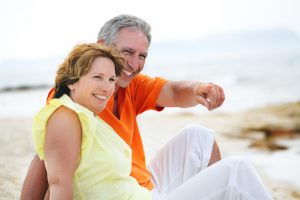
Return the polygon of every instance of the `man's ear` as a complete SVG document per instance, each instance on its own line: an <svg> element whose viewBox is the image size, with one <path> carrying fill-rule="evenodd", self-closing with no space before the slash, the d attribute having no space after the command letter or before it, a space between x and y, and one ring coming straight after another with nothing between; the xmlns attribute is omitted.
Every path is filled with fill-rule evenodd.
<svg viewBox="0 0 300 200"><path fill-rule="evenodd" d="M97 43L102 44L104 44L104 40L105 39L101 38L97 40Z"/></svg>

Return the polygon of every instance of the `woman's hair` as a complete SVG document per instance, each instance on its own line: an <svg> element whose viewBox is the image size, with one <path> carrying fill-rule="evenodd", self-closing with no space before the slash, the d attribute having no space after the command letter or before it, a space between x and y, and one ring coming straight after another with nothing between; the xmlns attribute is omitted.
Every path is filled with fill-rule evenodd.
<svg viewBox="0 0 300 200"><path fill-rule="evenodd" d="M148 23L141 19L135 16L131 15L127 15L123 14L124 15L119 15L106 22L100 30L98 34L98 40L103 39L105 44L113 44L116 36L119 31L123 28L131 27L141 31L147 38L149 46L151 41L151 36L150 31L151 33L151 27Z"/></svg>
<svg viewBox="0 0 300 200"><path fill-rule="evenodd" d="M76 82L84 75L89 71L94 60L98 57L102 57L110 59L114 63L116 76L120 76L121 71L123 68L124 63L124 59L120 56L119 52L115 47L111 46L104 46L100 44L93 43L89 44L80 44L75 46L64 61L58 68L55 80L55 93L54 98L58 98L65 94L70 95L70 90L67 86Z"/></svg>

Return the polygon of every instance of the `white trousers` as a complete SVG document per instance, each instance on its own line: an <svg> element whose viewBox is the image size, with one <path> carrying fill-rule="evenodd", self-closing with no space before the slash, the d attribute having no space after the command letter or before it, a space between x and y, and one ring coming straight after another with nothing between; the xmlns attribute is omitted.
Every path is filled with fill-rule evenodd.
<svg viewBox="0 0 300 200"><path fill-rule="evenodd" d="M207 168L211 156L214 139L212 130L206 128L198 125L190 125L184 128L161 149L154 156L149 162L148 167L152 176L151 180L155 188L151 191L154 200L207 200L205 199L214 200L265 200L272 199L262 183L257 173L250 162L240 157L236 157L226 158L214 164Z"/></svg>

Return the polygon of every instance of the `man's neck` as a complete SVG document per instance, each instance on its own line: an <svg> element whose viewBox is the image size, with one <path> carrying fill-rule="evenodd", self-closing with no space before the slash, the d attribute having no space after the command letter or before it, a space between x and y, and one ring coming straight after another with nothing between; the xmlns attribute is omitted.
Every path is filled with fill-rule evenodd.
<svg viewBox="0 0 300 200"><path fill-rule="evenodd" d="M119 110L118 95L118 89L116 89L114 95L114 99L113 114L119 119L120 118L119 114Z"/></svg>

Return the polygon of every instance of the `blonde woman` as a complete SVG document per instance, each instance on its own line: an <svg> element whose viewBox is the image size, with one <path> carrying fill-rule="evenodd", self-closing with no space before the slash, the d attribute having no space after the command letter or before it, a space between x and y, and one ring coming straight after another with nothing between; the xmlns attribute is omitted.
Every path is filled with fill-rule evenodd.
<svg viewBox="0 0 300 200"><path fill-rule="evenodd" d="M123 59L119 57L112 48L104 47L97 44L82 44L76 46L58 69L55 82L55 94L54 99L50 100L46 106L36 115L33 126L33 131L36 151L40 159L45 161L49 185L50 199L60 200L75 199L151 199L151 193L145 188L141 187L135 179L130 176L131 168L131 149L118 134L115 133L111 127L98 117L99 112L103 110L115 89L115 84L123 66Z"/></svg>

